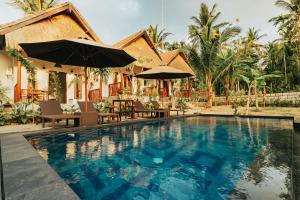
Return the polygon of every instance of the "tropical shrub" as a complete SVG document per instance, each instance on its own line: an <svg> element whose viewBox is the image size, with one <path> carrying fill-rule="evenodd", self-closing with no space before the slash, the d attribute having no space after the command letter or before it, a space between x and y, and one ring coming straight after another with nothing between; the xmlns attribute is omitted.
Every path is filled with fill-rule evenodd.
<svg viewBox="0 0 300 200"><path fill-rule="evenodd" d="M185 98L178 98L176 101L176 107L180 109L181 110L183 110L189 107L187 105L186 102L187 102Z"/></svg>
<svg viewBox="0 0 300 200"><path fill-rule="evenodd" d="M80 108L78 104L74 104L70 105L68 104L64 106L63 106L62 110L63 108L63 113L68 114L73 114L77 112L80 112Z"/></svg>
<svg viewBox="0 0 300 200"><path fill-rule="evenodd" d="M154 110L154 106L152 102L151 101L147 101L149 102L146 102L145 107L149 110Z"/></svg>
<svg viewBox="0 0 300 200"><path fill-rule="evenodd" d="M50 72L49 75L49 82L48 95L53 97L55 99L59 101L60 101L62 96L61 91L61 82L58 76L58 73L54 72Z"/></svg>
<svg viewBox="0 0 300 200"><path fill-rule="evenodd" d="M4 106L2 105L0 105L0 126L2 126L6 124L7 120L7 113L5 113Z"/></svg>
<svg viewBox="0 0 300 200"><path fill-rule="evenodd" d="M106 100L101 101L103 102L95 103L94 106L98 112L107 113L109 113L111 105L112 105L111 102L110 102Z"/></svg>
<svg viewBox="0 0 300 200"><path fill-rule="evenodd" d="M0 83L0 104L1 104L5 103L9 101L9 98L6 93L7 93L7 87L3 86L1 82Z"/></svg>
<svg viewBox="0 0 300 200"><path fill-rule="evenodd" d="M30 112L30 111L27 110L27 104L22 102L18 102L20 103L17 103L13 106L11 116L13 117L11 118L17 121L15 122L22 124L26 124L28 120Z"/></svg>

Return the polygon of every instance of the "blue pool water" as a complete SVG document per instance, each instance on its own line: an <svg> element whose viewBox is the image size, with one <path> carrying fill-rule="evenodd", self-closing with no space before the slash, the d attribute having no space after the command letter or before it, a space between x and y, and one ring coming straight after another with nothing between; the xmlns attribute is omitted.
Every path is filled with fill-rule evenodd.
<svg viewBox="0 0 300 200"><path fill-rule="evenodd" d="M292 188L291 182L291 152L292 144L291 140L292 130L288 122L274 119L252 119L201 117L193 117L162 122L144 123L110 127L99 129L87 129L76 132L56 133L40 136L33 136L28 139L41 155L77 194L82 199L134 199L138 200L147 199L178 199L182 200L189 199L229 199L244 198L255 199L264 197L264 199L282 199L290 197Z"/></svg>

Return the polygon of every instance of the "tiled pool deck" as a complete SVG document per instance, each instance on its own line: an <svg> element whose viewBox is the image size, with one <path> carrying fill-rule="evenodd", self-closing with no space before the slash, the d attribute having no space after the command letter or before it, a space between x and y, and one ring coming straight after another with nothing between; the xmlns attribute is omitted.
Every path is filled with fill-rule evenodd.
<svg viewBox="0 0 300 200"><path fill-rule="evenodd" d="M39 131L31 132L21 132L1 135L1 153L2 167L0 164L1 170L1 180L2 186L0 189L2 200L16 200L20 199L39 200L43 200L80 199L47 163L27 141L23 136L35 134L46 134L51 132L51 130L44 130L43 132ZM296 129L294 136L294 169L295 181L294 185L295 191L295 199L300 200L300 129ZM122 122L117 125L132 123L137 123L149 121L153 121L153 119L138 119L138 120ZM78 128L69 128L67 129L56 129L56 131L63 131L61 132L71 131ZM116 124L106 124L99 127L112 126L116 126ZM195 115L177 116L180 117L185 117L198 116L199 114ZM178 118L175 116L171 118Z"/></svg>

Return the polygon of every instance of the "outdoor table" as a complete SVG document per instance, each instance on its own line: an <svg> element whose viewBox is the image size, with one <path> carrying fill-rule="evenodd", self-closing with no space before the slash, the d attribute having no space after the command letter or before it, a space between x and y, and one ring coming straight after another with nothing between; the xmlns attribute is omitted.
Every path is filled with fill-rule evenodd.
<svg viewBox="0 0 300 200"><path fill-rule="evenodd" d="M131 119L134 119L134 111L133 100L125 99L127 100L123 99L118 99L120 100L113 100L113 112L115 108L118 108L114 105L117 103L119 104L119 115L121 119L122 107L122 103L125 103L125 110L130 107L131 109Z"/></svg>

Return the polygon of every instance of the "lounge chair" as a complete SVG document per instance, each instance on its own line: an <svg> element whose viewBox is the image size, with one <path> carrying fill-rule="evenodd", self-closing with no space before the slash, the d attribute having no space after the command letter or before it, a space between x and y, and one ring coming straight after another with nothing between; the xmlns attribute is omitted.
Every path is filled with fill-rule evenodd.
<svg viewBox="0 0 300 200"><path fill-rule="evenodd" d="M47 101L40 101L39 103L41 111L41 116L38 117L42 120L42 125L44 129L45 125L45 120L50 120L52 123L52 127L53 129L55 125L55 121L66 120L66 125L68 126L69 119L75 120L74 121L74 126L80 125L79 124L80 120L80 116L72 114L63 114L63 112L62 110L59 102L55 100L51 100Z"/></svg>
<svg viewBox="0 0 300 200"><path fill-rule="evenodd" d="M183 116L185 114L186 110L182 109L184 110L178 109L169 109L169 111L172 111L177 112L177 117L179 114L179 112L182 112ZM160 108L160 104L156 101L151 101L151 102L154 106L155 109L159 109Z"/></svg>
<svg viewBox="0 0 300 200"><path fill-rule="evenodd" d="M105 117L107 117L109 121L114 120L112 119L116 117L118 122L120 121L119 115L116 113L101 113L97 111L92 102L88 102L88 112L97 112L98 114L98 119L99 119L98 121L101 125L103 122ZM85 102L78 102L78 106L79 105L81 111L84 111L85 109Z"/></svg>
<svg viewBox="0 0 300 200"><path fill-rule="evenodd" d="M141 113L143 118L143 114L146 113L146 114L150 113L152 117L152 113L155 113L160 119L160 117L163 112L164 117L168 117L169 115L169 111L165 109L154 109L152 110L145 108L143 104L139 101L134 101L133 103L134 109L134 113L138 113L137 114Z"/></svg>

